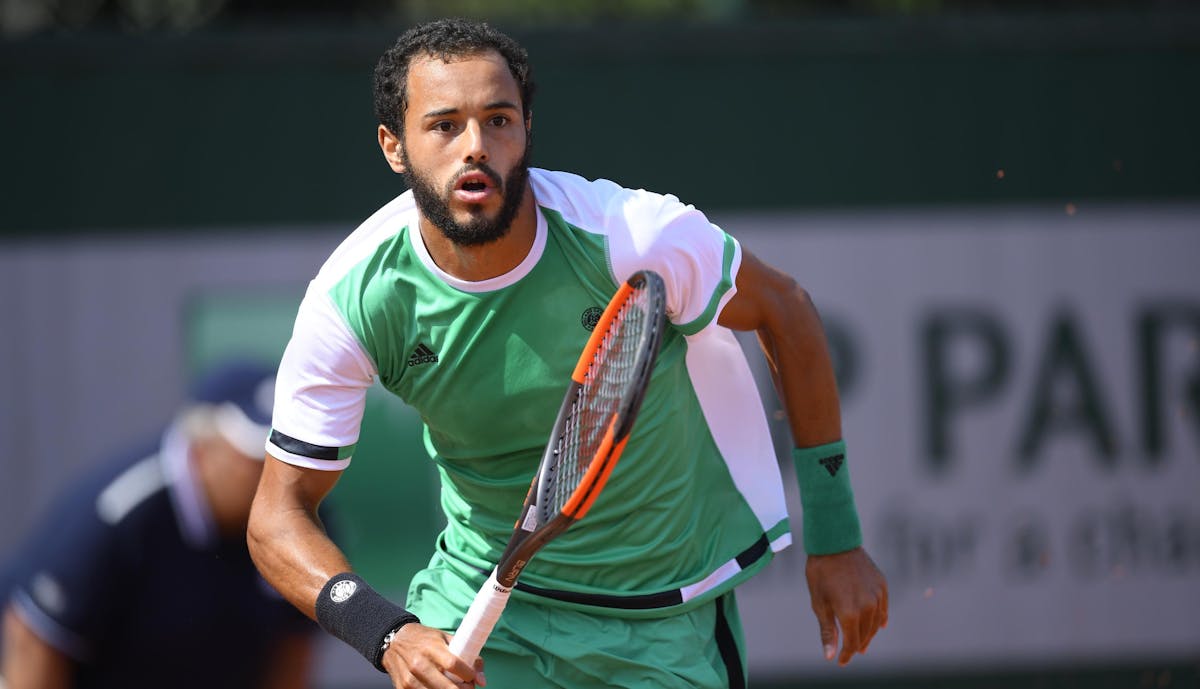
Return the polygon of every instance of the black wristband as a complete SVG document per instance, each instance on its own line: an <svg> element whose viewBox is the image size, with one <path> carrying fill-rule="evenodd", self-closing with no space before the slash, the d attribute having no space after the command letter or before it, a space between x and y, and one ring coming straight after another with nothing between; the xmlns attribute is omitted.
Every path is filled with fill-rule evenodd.
<svg viewBox="0 0 1200 689"><path fill-rule="evenodd" d="M391 632L411 622L419 622L418 618L407 610L389 601L369 586L362 578L351 572L344 572L333 577L325 584L317 598L315 607L318 624L326 631L354 648L381 672L386 672L381 664L384 638Z"/></svg>

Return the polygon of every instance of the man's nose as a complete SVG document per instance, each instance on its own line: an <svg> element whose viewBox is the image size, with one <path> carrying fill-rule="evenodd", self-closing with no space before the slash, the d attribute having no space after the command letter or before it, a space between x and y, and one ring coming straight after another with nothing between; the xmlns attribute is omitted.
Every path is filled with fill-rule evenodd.
<svg viewBox="0 0 1200 689"><path fill-rule="evenodd" d="M487 161L488 157L485 139L482 127L478 122L472 120L467 123L463 136L464 146L463 157L464 163L475 164L480 164Z"/></svg>

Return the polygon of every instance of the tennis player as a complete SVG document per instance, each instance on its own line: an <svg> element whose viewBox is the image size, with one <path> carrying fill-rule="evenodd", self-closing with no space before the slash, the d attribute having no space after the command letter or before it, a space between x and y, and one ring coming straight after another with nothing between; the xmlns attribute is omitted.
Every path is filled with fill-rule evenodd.
<svg viewBox="0 0 1200 689"><path fill-rule="evenodd" d="M530 167L533 84L525 50L485 24L441 19L409 30L380 59L374 75L378 141L387 162L411 188L369 217L332 255L309 285L280 369L267 461L248 528L251 552L262 573L294 604L389 675L395 687L449 687L475 684L496 687L744 687L747 670L734 589L791 543L784 492L762 405L733 330L756 331L775 373L794 439L802 493L808 585L827 658L843 664L864 651L887 618L887 583L862 547L841 431L837 389L817 311L793 279L764 264L696 209L668 196ZM532 558L475 667L452 655L446 643L507 542L574 366L597 315L621 281L640 268L657 271L666 282L669 325L645 401L623 457L587 517ZM324 534L315 510L354 457L367 389L375 380L419 411L426 425L426 447L440 474L445 525L428 566L413 578L403 607L375 592ZM396 448L396 456L362 461L418 461L415 448ZM393 520L378 529L405 530L404 505L397 504ZM612 107L601 99L585 107Z"/></svg>

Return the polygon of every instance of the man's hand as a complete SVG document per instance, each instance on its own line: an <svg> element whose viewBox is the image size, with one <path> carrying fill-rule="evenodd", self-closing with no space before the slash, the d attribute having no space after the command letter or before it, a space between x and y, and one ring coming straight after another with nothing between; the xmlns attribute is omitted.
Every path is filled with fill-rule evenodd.
<svg viewBox="0 0 1200 689"><path fill-rule="evenodd" d="M842 646L837 663L844 666L849 663L854 653L864 653L879 628L886 627L888 615L888 594L886 579L865 551L860 547L843 553L809 556L806 565L806 577L813 607L820 627L820 635L826 660L832 660L837 650L840 626Z"/></svg>
<svg viewBox="0 0 1200 689"><path fill-rule="evenodd" d="M473 668L452 653L447 646L451 636L445 632L415 623L403 625L389 645L381 661L396 689L471 689L475 686L486 686L482 659L477 659ZM458 683L447 677L446 672L464 679Z"/></svg>

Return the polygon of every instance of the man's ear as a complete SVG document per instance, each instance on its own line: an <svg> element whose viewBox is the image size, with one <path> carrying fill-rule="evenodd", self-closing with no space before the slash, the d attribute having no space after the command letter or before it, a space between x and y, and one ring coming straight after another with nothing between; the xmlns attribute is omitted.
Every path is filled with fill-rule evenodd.
<svg viewBox="0 0 1200 689"><path fill-rule="evenodd" d="M385 126L381 124L378 128L378 141L386 161L394 172L399 173L405 172L405 168L401 151L401 140Z"/></svg>

